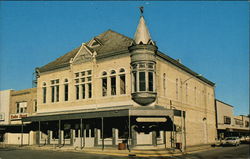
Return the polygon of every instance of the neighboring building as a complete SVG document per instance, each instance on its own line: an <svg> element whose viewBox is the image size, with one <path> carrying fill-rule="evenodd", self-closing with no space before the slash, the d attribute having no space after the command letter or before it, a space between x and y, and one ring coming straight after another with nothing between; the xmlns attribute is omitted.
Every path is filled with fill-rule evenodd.
<svg viewBox="0 0 250 159"><path fill-rule="evenodd" d="M36 113L37 109L37 102L36 100L37 96L36 92L37 88L29 88L31 89L26 89L17 91L13 90L8 91L8 95L6 94L5 96L1 96L1 101L5 101L5 109L9 111L4 114L8 117L5 124L4 128L1 142L2 142L6 144L33 144L34 133L32 133L33 127L32 123L22 123L21 119L29 116ZM22 136L23 140L21 142L21 138ZM0 128L2 128L1 124Z"/></svg>
<svg viewBox="0 0 250 159"><path fill-rule="evenodd" d="M10 124L19 126L22 124L21 119L22 118L27 117L31 115L36 114L37 110L37 88L31 88L27 89L21 90L11 92L11 100L9 110L10 108Z"/></svg>
<svg viewBox="0 0 250 159"><path fill-rule="evenodd" d="M32 122L37 125L36 130L43 133L39 133L39 144L43 143L50 144L58 143L59 145L70 144L77 144L82 147L107 146L115 146L120 142L129 140L129 145L133 147L143 145L163 147L165 146L169 147L179 143L187 144L187 146L214 142L216 137L216 123L214 97L214 83L194 72L177 61L158 51L156 44L151 38L142 15L135 34L134 40L111 30L109 30L95 37L73 50L42 67L36 69L38 75L37 84L37 99L38 107L37 114L22 119L25 122ZM180 110L185 111L182 114Z"/></svg>
<svg viewBox="0 0 250 159"><path fill-rule="evenodd" d="M11 90L2 90L4 91L0 91L0 142L3 142L4 139L3 138L4 135L10 122L9 121L9 110L10 100L10 96Z"/></svg>
<svg viewBox="0 0 250 159"><path fill-rule="evenodd" d="M249 117L241 115L242 116L234 116L233 111L233 106L230 105L226 103L216 99L216 106L217 126L218 138L222 139L226 137L233 136L240 136L238 137L245 136L249 136L249 129L250 131L249 122Z"/></svg>

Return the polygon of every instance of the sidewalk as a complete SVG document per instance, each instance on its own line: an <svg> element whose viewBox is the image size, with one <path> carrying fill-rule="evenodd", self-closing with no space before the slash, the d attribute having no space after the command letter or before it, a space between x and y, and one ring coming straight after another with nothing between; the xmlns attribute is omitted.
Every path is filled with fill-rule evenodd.
<svg viewBox="0 0 250 159"><path fill-rule="evenodd" d="M127 150L120 150L113 148L104 148L104 150L101 149L103 148L88 148L78 149L80 148L75 149L71 146L56 147L52 145L48 146L40 146L40 147L36 145L30 146L23 146L21 147L17 145L5 145L5 148L27 149L38 150L61 151L64 152L73 152L97 154L103 155L120 156L128 156L147 157L155 157L160 156L164 157L169 156L178 156L184 154L189 154L197 152L202 151L213 149L218 149L214 147L211 147L211 145L199 145L187 147L186 152L182 153L180 150L176 149L175 150L167 148L168 149L158 149L138 150L131 150L130 152ZM2 145L0 147L1 148L4 146Z"/></svg>

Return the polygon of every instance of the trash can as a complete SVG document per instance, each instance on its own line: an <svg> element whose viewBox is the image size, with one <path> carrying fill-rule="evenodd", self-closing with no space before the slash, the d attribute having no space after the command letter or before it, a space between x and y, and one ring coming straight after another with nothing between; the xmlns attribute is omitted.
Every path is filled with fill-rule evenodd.
<svg viewBox="0 0 250 159"><path fill-rule="evenodd" d="M182 143L176 143L176 147L177 149L181 149L182 145Z"/></svg>
<svg viewBox="0 0 250 159"><path fill-rule="evenodd" d="M126 144L124 143L118 143L118 150L126 150Z"/></svg>

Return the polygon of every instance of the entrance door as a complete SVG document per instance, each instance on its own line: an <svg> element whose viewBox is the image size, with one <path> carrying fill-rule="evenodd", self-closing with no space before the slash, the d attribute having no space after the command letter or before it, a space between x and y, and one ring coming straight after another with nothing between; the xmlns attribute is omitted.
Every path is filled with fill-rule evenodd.
<svg viewBox="0 0 250 159"><path fill-rule="evenodd" d="M143 132L139 132L141 133L136 132L137 145L152 145L153 144L152 139L152 132L151 132L148 134L147 134Z"/></svg>

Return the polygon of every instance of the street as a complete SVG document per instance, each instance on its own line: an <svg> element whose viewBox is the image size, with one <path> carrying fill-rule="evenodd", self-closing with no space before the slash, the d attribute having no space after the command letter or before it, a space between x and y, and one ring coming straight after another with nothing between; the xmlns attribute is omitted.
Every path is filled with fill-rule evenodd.
<svg viewBox="0 0 250 159"><path fill-rule="evenodd" d="M189 154L181 156L171 156L165 157L161 156L157 157L122 157L103 155L91 154L80 152L63 152L53 151L41 150L43 151L26 149L4 148L0 148L0 159L54 159L106 159L141 159L145 158L156 159L249 159L249 144L247 145L243 144L237 147L226 147L216 148L211 150L194 153Z"/></svg>

